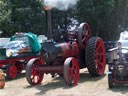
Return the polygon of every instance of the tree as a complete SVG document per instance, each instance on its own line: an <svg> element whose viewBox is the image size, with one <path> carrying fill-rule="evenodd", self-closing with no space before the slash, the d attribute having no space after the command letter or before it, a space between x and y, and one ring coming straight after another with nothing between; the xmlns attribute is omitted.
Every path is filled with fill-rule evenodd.
<svg viewBox="0 0 128 96"><path fill-rule="evenodd" d="M114 0L108 0L102 1L104 0L98 0L98 2L95 0L80 0L79 4L78 5L78 13L77 13L79 17L79 19L81 22L84 21L88 22L90 26L92 33L93 36L99 36L103 38L105 40L107 40L106 35L110 36L109 35L109 33L113 32L111 31L110 30L112 26L111 27L108 25L112 24L110 23L112 19L112 14L114 6L114 2L115 4Z"/></svg>
<svg viewBox="0 0 128 96"><path fill-rule="evenodd" d="M56 25L61 25L59 26L63 29L67 29L67 27L71 22L71 18L75 18L78 19L79 23L83 22L87 22L90 26L91 32L92 32L92 36L99 36L103 38L103 40L107 40L105 41L112 40L117 40L121 31L128 30L128 23L127 25L128 19L128 4L127 6L128 0L83 0L79 0L77 7L71 8L69 10L65 11L60 11L54 8L52 11L53 19L53 29L57 30L55 29ZM38 34L46 34L46 26L45 13L43 9L43 0L1 0L0 3L0 30L4 31L3 32L2 36L10 36L14 34L15 32L19 31L26 32L30 32L28 31Z"/></svg>
<svg viewBox="0 0 128 96"><path fill-rule="evenodd" d="M42 5L42 1L40 0L3 0L4 3L2 11L3 10L4 10L6 14L1 16L5 18L7 19L5 19L0 22L0 26L1 26L0 28L3 32L2 36L10 36L14 34L16 32L32 32L38 34L45 34L46 30L45 32L46 27L45 29L46 23L45 25L44 11ZM0 13L3 14L3 12Z"/></svg>

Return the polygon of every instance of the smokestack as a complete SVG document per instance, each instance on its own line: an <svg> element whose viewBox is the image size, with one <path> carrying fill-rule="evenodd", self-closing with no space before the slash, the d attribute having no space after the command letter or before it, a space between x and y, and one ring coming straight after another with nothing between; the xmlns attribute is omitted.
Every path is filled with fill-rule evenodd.
<svg viewBox="0 0 128 96"><path fill-rule="evenodd" d="M52 39L52 21L51 12L52 8L50 8L46 6L44 7L46 16L47 28L47 33L48 39Z"/></svg>
<svg viewBox="0 0 128 96"><path fill-rule="evenodd" d="M68 10L70 8L76 7L75 6L79 0L44 0L44 5L51 8L58 8L56 9L63 11L61 10L65 11L63 10Z"/></svg>

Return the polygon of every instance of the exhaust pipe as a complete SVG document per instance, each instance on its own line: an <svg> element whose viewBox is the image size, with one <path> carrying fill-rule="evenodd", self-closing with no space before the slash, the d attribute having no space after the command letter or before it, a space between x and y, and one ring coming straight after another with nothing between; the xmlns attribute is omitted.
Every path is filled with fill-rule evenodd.
<svg viewBox="0 0 128 96"><path fill-rule="evenodd" d="M49 40L52 39L52 22L51 9L53 8L49 8L46 6L44 7L46 16L47 28L47 35Z"/></svg>

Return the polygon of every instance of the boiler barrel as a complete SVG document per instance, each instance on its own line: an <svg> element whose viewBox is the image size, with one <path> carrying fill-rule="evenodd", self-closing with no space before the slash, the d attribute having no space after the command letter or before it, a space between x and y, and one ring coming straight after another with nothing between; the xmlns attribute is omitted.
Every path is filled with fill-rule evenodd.
<svg viewBox="0 0 128 96"><path fill-rule="evenodd" d="M47 63L53 63L55 59L60 58L62 60L63 60L68 57L73 57L78 55L79 51L79 49L77 43L73 42L74 43L61 43L57 44L52 42L45 42L42 44L41 53L40 51L42 59Z"/></svg>

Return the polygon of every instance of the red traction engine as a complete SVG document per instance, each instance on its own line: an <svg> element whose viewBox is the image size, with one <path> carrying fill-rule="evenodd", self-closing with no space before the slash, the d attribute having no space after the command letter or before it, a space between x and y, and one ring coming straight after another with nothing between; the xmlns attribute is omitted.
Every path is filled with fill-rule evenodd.
<svg viewBox="0 0 128 96"><path fill-rule="evenodd" d="M31 85L35 85L40 84L44 76L44 73L48 74L49 72L53 77L57 74L64 77L64 79L67 85L75 85L78 83L79 77L79 69L86 68L88 68L88 70L91 76L99 76L104 74L105 67L106 63L105 49L104 44L101 38L97 37L91 37L91 35L89 27L87 23L81 23L79 27L76 30L68 32L69 34L66 36L68 40L64 41L66 42L58 43L53 41L55 40L48 40L42 44L42 49L41 47L40 54L42 59L38 58L32 59L28 62L26 69L26 78L29 84ZM50 34L52 33L50 27L51 29L51 23L48 23L48 34ZM47 21L48 22L49 18Z"/></svg>

